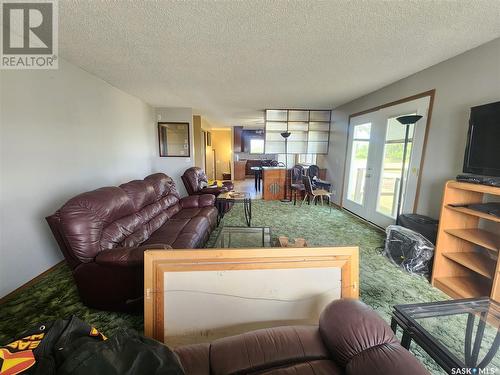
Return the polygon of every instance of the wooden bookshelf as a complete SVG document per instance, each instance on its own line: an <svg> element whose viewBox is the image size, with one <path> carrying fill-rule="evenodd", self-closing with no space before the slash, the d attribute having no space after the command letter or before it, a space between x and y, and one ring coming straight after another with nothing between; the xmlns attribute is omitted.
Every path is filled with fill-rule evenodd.
<svg viewBox="0 0 500 375"><path fill-rule="evenodd" d="M485 195L500 196L500 188L454 181L448 181L445 187L433 267L432 284L454 298L466 298L488 296L496 301L500 301L500 268L498 259L500 250L500 218L498 217L464 207L456 207L462 205L483 202ZM484 228L486 224L494 230Z"/></svg>

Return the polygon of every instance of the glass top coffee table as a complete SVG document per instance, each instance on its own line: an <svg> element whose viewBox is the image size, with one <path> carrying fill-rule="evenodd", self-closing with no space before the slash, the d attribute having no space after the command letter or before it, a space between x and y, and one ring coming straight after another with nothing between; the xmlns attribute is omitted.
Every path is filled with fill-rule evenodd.
<svg viewBox="0 0 500 375"><path fill-rule="evenodd" d="M500 355L498 351L500 340L499 330L500 316L500 304L487 298L473 298L438 302L403 305L396 305L392 314L391 327L395 333L398 325L403 329L402 346L408 349L412 339L425 350L442 368L450 374L489 374L500 373Z"/></svg>
<svg viewBox="0 0 500 375"><path fill-rule="evenodd" d="M271 229L268 227L247 227L225 226L220 229L220 231L215 242L214 248L248 248L271 247Z"/></svg>

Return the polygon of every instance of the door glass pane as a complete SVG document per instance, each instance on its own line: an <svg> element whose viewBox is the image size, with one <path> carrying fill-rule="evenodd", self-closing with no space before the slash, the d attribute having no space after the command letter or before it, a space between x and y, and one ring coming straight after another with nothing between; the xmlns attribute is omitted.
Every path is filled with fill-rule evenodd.
<svg viewBox="0 0 500 375"><path fill-rule="evenodd" d="M403 160L403 153L406 128L393 117L387 120L387 125L384 149L383 162L380 181L379 182L379 192L377 206L377 211L385 215L395 218L397 209L400 183L401 183L401 176ZM403 187L403 202L411 152L414 128L413 123L409 127L409 138L405 163L405 169Z"/></svg>
<svg viewBox="0 0 500 375"><path fill-rule="evenodd" d="M365 189L365 181L368 157L369 146L371 127L371 123L367 123L354 126L350 164L347 198L359 204L363 204Z"/></svg>

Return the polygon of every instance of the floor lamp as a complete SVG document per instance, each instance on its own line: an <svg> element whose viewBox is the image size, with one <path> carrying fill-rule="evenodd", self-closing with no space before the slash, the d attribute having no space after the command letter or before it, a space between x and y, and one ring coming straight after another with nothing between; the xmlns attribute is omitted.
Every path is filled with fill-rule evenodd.
<svg viewBox="0 0 500 375"><path fill-rule="evenodd" d="M281 199L281 202L290 202L292 201L288 198L287 191L287 186L288 186L287 182L288 166L287 147L288 137L292 134L288 131L286 131L281 133L281 136L284 138L285 142L285 194L283 199Z"/></svg>
<svg viewBox="0 0 500 375"><path fill-rule="evenodd" d="M398 198L398 203L396 217L396 223L397 225L399 215L401 214L402 204L403 204L402 200L404 181L405 170L405 166L409 136L409 131L410 125L415 124L424 116L418 115L406 115L395 118L398 122L405 126L405 139L403 151L403 155L401 175Z"/></svg>

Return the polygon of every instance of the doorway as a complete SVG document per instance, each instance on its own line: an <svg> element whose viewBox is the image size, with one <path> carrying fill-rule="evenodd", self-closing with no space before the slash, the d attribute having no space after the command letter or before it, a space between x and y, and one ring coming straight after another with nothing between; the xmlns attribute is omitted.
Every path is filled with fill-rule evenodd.
<svg viewBox="0 0 500 375"><path fill-rule="evenodd" d="M383 228L395 223L398 203L399 188L403 183L402 208L403 213L413 212L417 193L420 169L424 148L428 113L432 95L422 97L397 104L384 106L369 112L352 116L350 120L342 205L346 209ZM400 116L417 114L423 116L416 125L410 125L408 147L403 180L401 180L401 175L403 163L403 151L405 135L405 127L395 119Z"/></svg>

